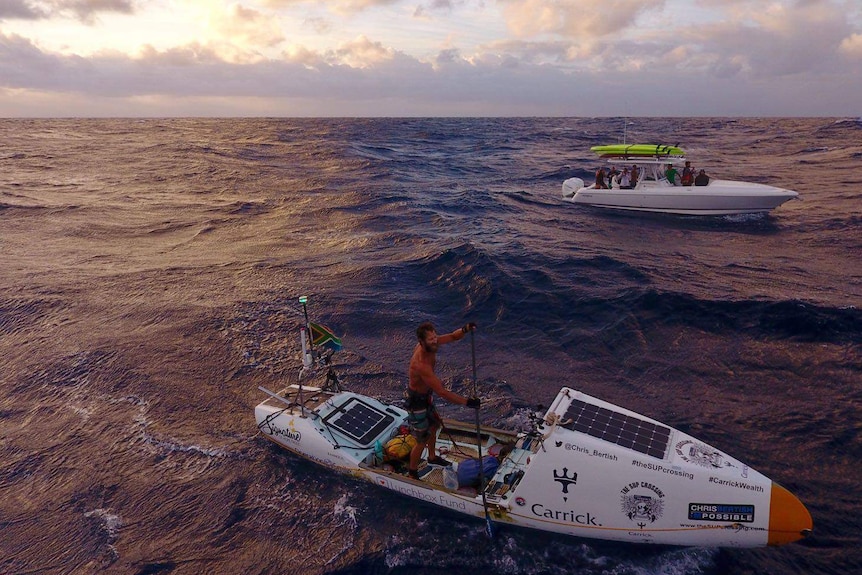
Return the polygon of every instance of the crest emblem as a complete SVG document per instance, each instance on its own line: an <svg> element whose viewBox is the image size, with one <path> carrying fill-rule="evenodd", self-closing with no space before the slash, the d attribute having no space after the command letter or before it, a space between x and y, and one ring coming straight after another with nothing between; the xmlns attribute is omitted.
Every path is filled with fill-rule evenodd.
<svg viewBox="0 0 862 575"><path fill-rule="evenodd" d="M646 482L632 482L624 487L620 493L620 500L621 510L626 517L642 529L648 525L654 523L661 518L664 512L664 494L658 487Z"/></svg>
<svg viewBox="0 0 862 575"><path fill-rule="evenodd" d="M675 451L684 461L710 469L719 469L725 467L734 467L732 464L724 460L724 456L719 452L701 443L691 440L684 440L676 444Z"/></svg>

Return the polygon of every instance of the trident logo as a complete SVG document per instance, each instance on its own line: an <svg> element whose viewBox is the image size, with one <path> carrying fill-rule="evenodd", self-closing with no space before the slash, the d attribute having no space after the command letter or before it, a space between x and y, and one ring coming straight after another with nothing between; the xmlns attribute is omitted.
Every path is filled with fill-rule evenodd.
<svg viewBox="0 0 862 575"><path fill-rule="evenodd" d="M553 470L554 480L558 482L562 485L562 494L568 494L568 487L577 483L577 473L573 471L570 477L567 467L563 467L561 475L556 469ZM567 497L563 497L564 501L567 501Z"/></svg>

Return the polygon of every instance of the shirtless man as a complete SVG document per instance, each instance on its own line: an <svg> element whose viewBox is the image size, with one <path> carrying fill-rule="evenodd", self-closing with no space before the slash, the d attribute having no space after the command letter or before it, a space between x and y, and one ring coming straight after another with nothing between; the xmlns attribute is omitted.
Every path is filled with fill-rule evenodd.
<svg viewBox="0 0 862 575"><path fill-rule="evenodd" d="M440 345L460 340L469 332L475 330L477 324L470 322L463 327L448 334L438 336L432 323L426 321L417 328L418 341L409 365L409 382L406 394L407 398L408 421L411 428L411 434L418 440L411 452L408 473L411 478L418 479L418 466L423 450L428 447L428 463L438 465L452 465L448 461L437 455L435 449L437 432L442 427L442 420L433 404L433 392L449 402L477 409L481 406L479 399L474 397L467 398L446 389L434 372L437 351Z"/></svg>
<svg viewBox="0 0 862 575"><path fill-rule="evenodd" d="M606 172L604 171L603 167L599 167L596 172L595 180L595 186L594 184L595 189L607 189L608 186L605 183Z"/></svg>

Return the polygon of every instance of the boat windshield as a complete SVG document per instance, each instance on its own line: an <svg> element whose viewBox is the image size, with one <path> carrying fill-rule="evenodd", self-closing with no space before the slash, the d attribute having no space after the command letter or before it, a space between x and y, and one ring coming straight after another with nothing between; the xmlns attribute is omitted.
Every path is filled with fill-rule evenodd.
<svg viewBox="0 0 862 575"><path fill-rule="evenodd" d="M643 167L642 172L643 174L642 181L653 181L658 182L666 179L664 174L666 167L665 165L650 164Z"/></svg>
<svg viewBox="0 0 862 575"><path fill-rule="evenodd" d="M642 160L621 164L617 161L612 163L618 174L625 168L628 174L632 174L636 165L638 174L636 187L641 188L644 184L652 186L661 183L666 184L667 180L665 174L667 167L668 161L664 160L660 162L655 160ZM610 179L610 184L613 189L620 185L619 175L617 177ZM681 171L681 167L677 167L677 171Z"/></svg>

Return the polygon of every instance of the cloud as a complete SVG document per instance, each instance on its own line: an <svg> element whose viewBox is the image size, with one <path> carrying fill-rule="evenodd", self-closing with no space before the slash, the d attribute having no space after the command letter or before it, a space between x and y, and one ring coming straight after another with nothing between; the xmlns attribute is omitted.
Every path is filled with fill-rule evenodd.
<svg viewBox="0 0 862 575"><path fill-rule="evenodd" d="M135 11L131 0L54 0L54 4L60 12L71 12L84 22L91 22L98 13L106 12L110 13L131 14Z"/></svg>
<svg viewBox="0 0 862 575"><path fill-rule="evenodd" d="M777 3L733 5L732 13L735 20L728 20L720 24L706 25L685 35L685 41L693 45L703 61L712 61L714 67L721 69L735 69L753 78L772 78L789 75L810 74L814 78L821 74L835 72L841 65L838 58L842 39L848 37L852 29L845 10L836 3L819 0L796 1L792 6Z"/></svg>
<svg viewBox="0 0 862 575"><path fill-rule="evenodd" d="M450 49L446 49L439 52L435 60L436 64L440 65L443 64L451 64L461 60L461 54L457 49L451 48Z"/></svg>
<svg viewBox="0 0 862 575"><path fill-rule="evenodd" d="M139 114L263 115L638 115L818 115L858 114L858 94L862 89L862 33L842 2L819 0L765 3L735 0L699 0L689 6L708 11L710 18L671 19L678 0L646 0L635 7L622 0L584 1L485 0L481 9L488 18L464 28L454 26L442 34L432 25L438 17L480 13L462 0L425 0L421 32L430 40L415 54L411 28L389 37L390 30L350 27L348 22L365 22L365 16L341 17L332 10L368 10L393 4L390 0L324 3L304 0L262 0L227 4L201 2L208 28L175 44L146 45L133 55L102 50L86 57L51 51L45 42L0 31L0 117L34 109L24 95L33 96L40 106L56 105L55 115L101 115L121 108L120 102ZM87 8L93 16L101 10L134 8L132 1L77 2L52 0L37 5L69 17L73 3ZM334 34L316 46L290 43L290 25ZM0 3L1 14L32 12L37 3L12 0ZM278 13L274 8L302 4L303 10ZM490 21L498 36L482 37ZM407 28L409 11L399 12ZM502 18L515 33L506 35Z"/></svg>
<svg viewBox="0 0 862 575"><path fill-rule="evenodd" d="M88 24L94 23L99 13L109 13L132 14L134 10L133 0L3 0L0 4L0 20L20 19L31 20L51 19L57 17L66 17L73 18Z"/></svg>
<svg viewBox="0 0 862 575"><path fill-rule="evenodd" d="M840 51L844 54L851 57L862 59L862 34L854 33L842 40L840 46Z"/></svg>
<svg viewBox="0 0 862 575"><path fill-rule="evenodd" d="M335 27L331 21L321 17L311 17L306 19L302 22L311 28L316 34L323 35L330 33Z"/></svg>
<svg viewBox="0 0 862 575"><path fill-rule="evenodd" d="M351 14L379 7L384 7L400 3L404 0L263 0L264 5L276 8L282 8L305 4L316 5L323 6L332 13L343 14Z"/></svg>
<svg viewBox="0 0 862 575"><path fill-rule="evenodd" d="M546 34L552 34L573 39L579 42L587 42L611 35L616 35L633 25L639 16L647 12L660 10L665 5L665 0L642 0L636 3L629 0L582 0L575 2L568 0L514 0L503 3L503 14L510 29L519 37L528 37Z"/></svg>
<svg viewBox="0 0 862 575"><path fill-rule="evenodd" d="M253 9L246 8L238 4L234 4L225 11L218 9L212 11L209 19L211 28L224 40L240 46L254 46L266 48L276 46L285 39L276 17Z"/></svg>
<svg viewBox="0 0 862 575"><path fill-rule="evenodd" d="M195 44L164 51L149 48L133 59L117 54L84 58L43 53L27 39L0 35L0 77L5 88L15 90L89 95L94 98L103 97L137 99L148 97L193 98L297 99L344 102L340 109L360 109L367 104L378 106L387 101L401 103L394 106L385 106L376 113L386 115L400 108L444 110L443 106L461 101L467 108L480 112L483 101L486 114L505 109L517 101L540 107L559 98L545 88L549 84L568 84L570 80L556 71L525 65L513 76L502 58L470 63L454 53L449 54L445 65L439 69L366 38L358 38L334 50L319 54L305 50L293 53L290 59L265 61L243 65L226 62L210 47ZM492 104L505 94L506 105ZM554 106L570 99L566 92ZM525 99L528 90L534 95Z"/></svg>
<svg viewBox="0 0 862 575"><path fill-rule="evenodd" d="M49 13L34 5L29 0L3 0L0 4L0 21L12 19L33 20L40 19L48 17Z"/></svg>
<svg viewBox="0 0 862 575"><path fill-rule="evenodd" d="M413 12L413 16L417 18L423 18L433 13L440 12L449 13L456 7L464 4L465 0L460 0L456 2L452 0L431 0L425 4L418 4Z"/></svg>
<svg viewBox="0 0 862 575"><path fill-rule="evenodd" d="M195 43L167 50L148 48L134 58L120 54L102 54L89 58L45 53L26 38L0 34L0 116L10 116L9 109L33 110L28 94L35 95L43 115L102 115L122 109L121 102L141 115L451 115L655 115L701 115L707 109L711 115L744 115L761 101L761 115L792 115L795 109L809 115L822 115L825 109L854 109L862 82L859 77L843 79L842 91L829 95L803 78L758 83L726 81L708 76L686 82L671 70L575 71L533 62L510 55L488 53L467 58L454 49L442 51L432 65L366 37L358 37L332 50L317 52L306 49L286 51L282 58L242 64L225 60L214 47ZM639 97L632 103L633 85Z"/></svg>
<svg viewBox="0 0 862 575"><path fill-rule="evenodd" d="M827 0L809 0L767 3L739 0L701 0L695 4L698 10L710 9L710 19L671 12L676 6L661 0L647 0L634 6L625 0L586 0L575 3L570 1L512 0L505 4L506 21L517 38L488 44L484 49L534 63L560 66L573 70L588 70L611 77L619 73L666 74L689 77L746 78L752 81L809 73L813 79L846 68L848 58L859 52L846 4ZM643 26L645 17L667 24Z"/></svg>
<svg viewBox="0 0 862 575"><path fill-rule="evenodd" d="M335 64L345 64L351 67L358 68L365 68L386 61L390 61L394 59L396 55L396 51L386 48L381 42L373 42L363 35L356 39L344 44L336 50L330 51L328 60Z"/></svg>

